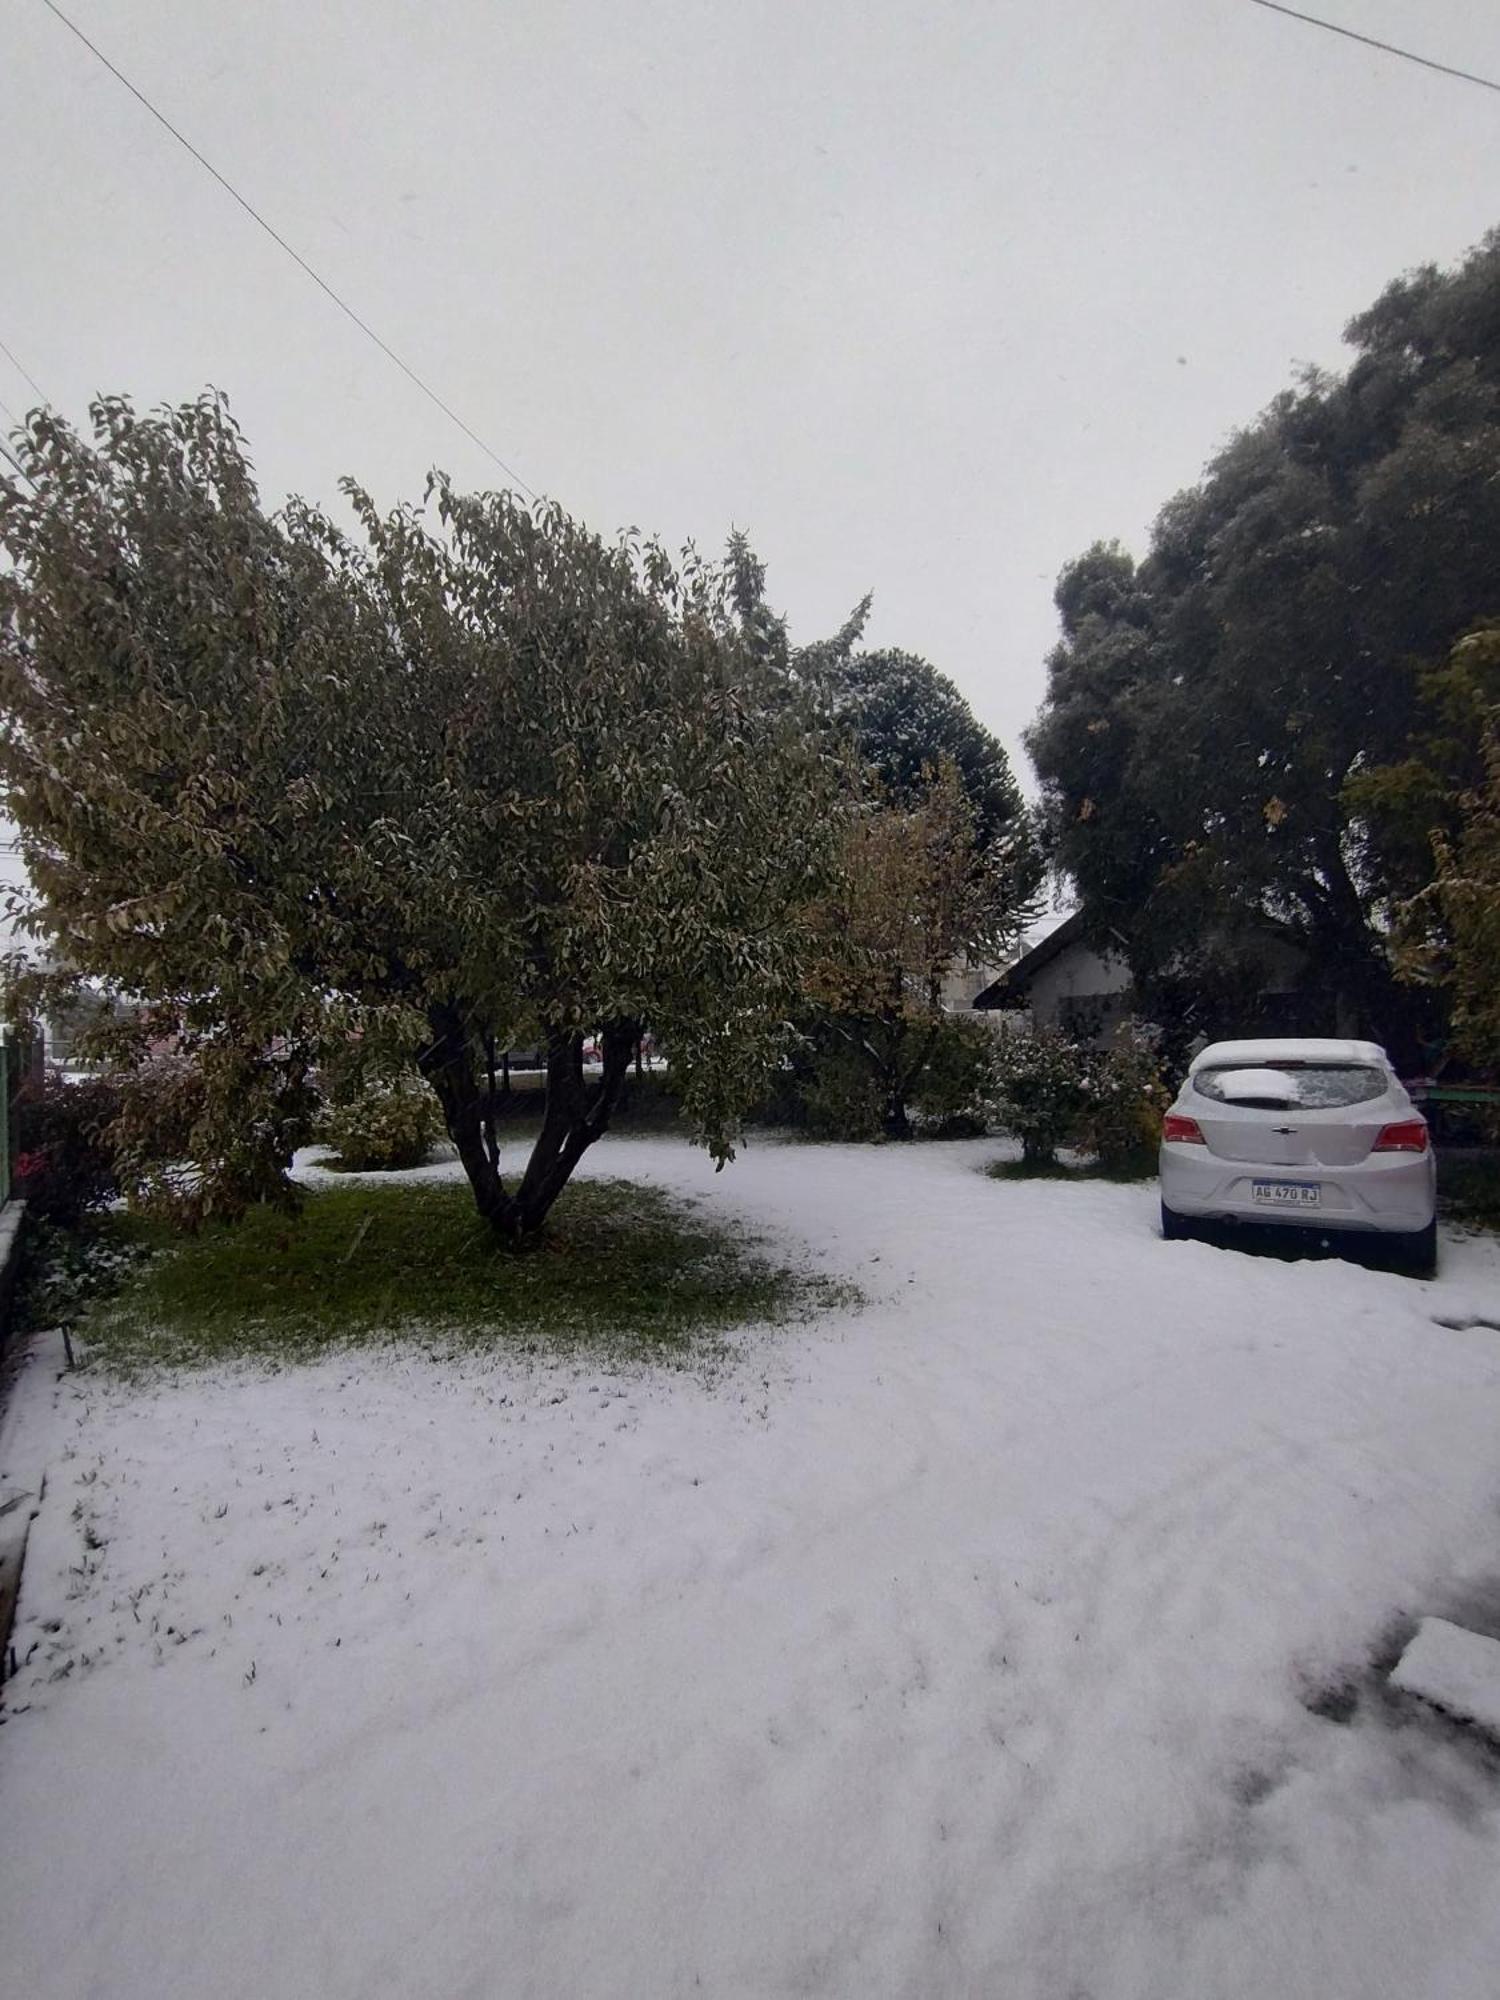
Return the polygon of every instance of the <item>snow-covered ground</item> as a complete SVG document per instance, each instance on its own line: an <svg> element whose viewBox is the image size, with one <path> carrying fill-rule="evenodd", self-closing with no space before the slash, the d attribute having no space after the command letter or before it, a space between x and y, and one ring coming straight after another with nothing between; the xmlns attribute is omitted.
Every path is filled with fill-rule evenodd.
<svg viewBox="0 0 1500 2000"><path fill-rule="evenodd" d="M673 1141L605 1142L591 1166L685 1189L857 1278L868 1304L809 1326L752 1335L720 1374L594 1375L511 1357L396 1355L126 1389L85 1375L25 1381L3 1472L46 1457L50 1484L33 1535L0 1763L0 1987L33 2000L341 2000L704 1995L997 1996L999 2000L1493 2000L1500 1963L1500 1777L1480 1742L1368 1695L1348 1722L1336 1691L1433 1613L1500 1632L1500 1331L1500 1244L1452 1237L1434 1285L1332 1263L1290 1265L1157 1238L1152 1188L987 1181L985 1145L860 1150L756 1144L724 1175Z"/></svg>

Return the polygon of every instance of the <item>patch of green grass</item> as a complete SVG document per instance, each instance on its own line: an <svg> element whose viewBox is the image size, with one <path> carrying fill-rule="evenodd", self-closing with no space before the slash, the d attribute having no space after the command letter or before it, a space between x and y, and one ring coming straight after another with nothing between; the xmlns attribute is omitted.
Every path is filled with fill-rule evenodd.
<svg viewBox="0 0 1500 2000"><path fill-rule="evenodd" d="M1471 1153L1450 1152L1440 1149L1438 1183L1440 1213L1449 1218L1476 1227L1500 1231L1500 1151L1488 1149Z"/></svg>
<svg viewBox="0 0 1500 2000"><path fill-rule="evenodd" d="M1078 1171L1059 1161L1030 1161L1022 1159L994 1161L984 1170L989 1178L1005 1181L1046 1179L1065 1180L1082 1177Z"/></svg>
<svg viewBox="0 0 1500 2000"><path fill-rule="evenodd" d="M1155 1179L1158 1173L1159 1161L1157 1150L1154 1146L1147 1152L1107 1162L1093 1161L1083 1171L1087 1177L1120 1183L1132 1184Z"/></svg>
<svg viewBox="0 0 1500 2000"><path fill-rule="evenodd" d="M92 1363L125 1372L157 1364L190 1366L238 1360L297 1361L334 1347L416 1338L451 1345L508 1343L526 1352L597 1353L620 1359L712 1359L729 1330L750 1323L780 1323L854 1300L852 1289L769 1258L756 1238L705 1217L655 1187L589 1179L564 1191L544 1241L521 1255L500 1250L477 1218L464 1183L338 1186L311 1192L297 1218L262 1209L184 1239L148 1229L155 1252L111 1297L91 1305L77 1327Z"/></svg>

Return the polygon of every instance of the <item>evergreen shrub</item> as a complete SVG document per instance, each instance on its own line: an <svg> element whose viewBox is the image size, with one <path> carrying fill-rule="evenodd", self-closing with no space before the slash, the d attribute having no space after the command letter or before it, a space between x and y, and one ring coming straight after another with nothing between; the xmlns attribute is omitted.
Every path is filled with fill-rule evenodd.
<svg viewBox="0 0 1500 2000"><path fill-rule="evenodd" d="M443 1128L437 1101L426 1085L414 1079L369 1081L357 1095L330 1107L322 1124L326 1139L336 1155L336 1166L351 1172L392 1171L412 1168L424 1164Z"/></svg>

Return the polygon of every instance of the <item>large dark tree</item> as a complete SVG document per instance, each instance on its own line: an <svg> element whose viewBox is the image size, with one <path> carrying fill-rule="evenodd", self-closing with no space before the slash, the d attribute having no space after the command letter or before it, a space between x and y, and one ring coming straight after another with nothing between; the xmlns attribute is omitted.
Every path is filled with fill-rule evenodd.
<svg viewBox="0 0 1500 2000"><path fill-rule="evenodd" d="M937 765L951 761L974 810L977 843L986 850L998 841L1015 846L1031 835L1027 815L1003 746L979 721L954 683L921 656L890 649L854 653L834 676L835 713L890 799L912 805L921 798Z"/></svg>
<svg viewBox="0 0 1500 2000"><path fill-rule="evenodd" d="M132 1032L139 1048L166 1034L194 1066L199 1090L191 1140L200 1194L228 1205L276 1187L305 1113L308 1070L350 1052L421 1073L436 1095L484 1220L508 1243L535 1234L582 1155L605 1132L637 1040L647 1027L670 1048L676 1084L699 1134L721 1160L776 1050L800 985L809 909L833 845L831 781L801 681L734 610L742 564L674 566L657 545L603 541L555 509L433 485L429 510L382 513L351 487L360 532L348 538L306 505L265 513L237 430L212 397L146 418L118 399L94 407L95 445L44 414L15 442L27 479L0 483L0 535L10 566L0 578L0 774L37 894L34 924L66 964L143 1003ZM523 1036L545 1046L548 1083L543 1128L519 1177L501 1175L493 1116L494 1056ZM602 1074L586 1085L580 1053L586 1032L602 1038Z"/></svg>
<svg viewBox="0 0 1500 2000"><path fill-rule="evenodd" d="M1042 780L1052 852L1077 882L1095 937L1125 950L1146 994L1243 985L1268 918L1305 949L1326 1025L1357 1026L1400 1042L1415 1029L1418 998L1397 983L1388 944L1391 909L1431 871L1430 842L1412 835L1412 788L1381 780L1435 730L1431 671L1465 631L1500 608L1500 239L1492 236L1453 273L1428 268L1394 285L1346 330L1356 358L1342 378L1309 372L1215 458L1202 482L1165 506L1140 565L1114 545L1098 545L1064 570L1057 591L1063 636L1050 662L1048 699L1027 741ZM1478 728L1460 755L1472 767Z"/></svg>

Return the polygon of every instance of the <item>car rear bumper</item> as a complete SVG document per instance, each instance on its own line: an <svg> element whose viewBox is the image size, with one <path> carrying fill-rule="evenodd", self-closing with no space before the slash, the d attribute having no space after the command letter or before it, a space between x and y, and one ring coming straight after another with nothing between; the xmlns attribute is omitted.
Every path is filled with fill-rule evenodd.
<svg viewBox="0 0 1500 2000"><path fill-rule="evenodd" d="M1307 1229L1408 1233L1422 1230L1434 1219L1436 1198L1436 1166L1432 1153L1375 1155L1354 1167L1292 1167L1225 1161L1197 1145L1162 1145L1159 1164L1161 1197L1169 1210L1199 1219L1283 1225ZM1318 1200L1305 1206L1277 1206L1256 1198L1253 1184L1258 1181L1317 1186Z"/></svg>

